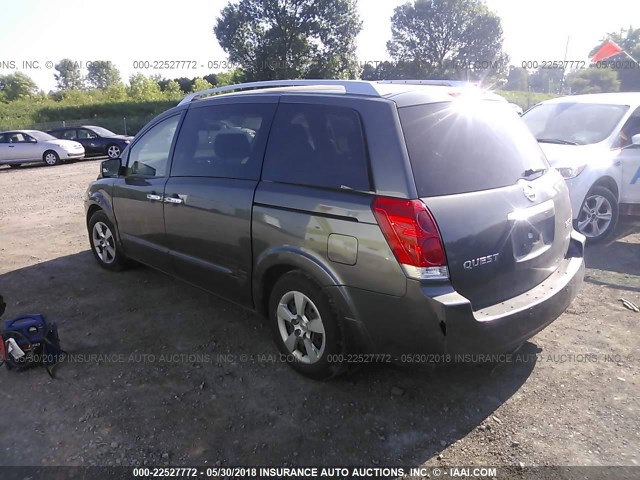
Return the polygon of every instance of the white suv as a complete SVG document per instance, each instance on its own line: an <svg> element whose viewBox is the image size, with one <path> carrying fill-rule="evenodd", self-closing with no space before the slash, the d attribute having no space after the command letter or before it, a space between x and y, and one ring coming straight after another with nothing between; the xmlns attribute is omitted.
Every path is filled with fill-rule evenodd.
<svg viewBox="0 0 640 480"><path fill-rule="evenodd" d="M569 186L576 229L585 235L591 242L603 240L613 232L619 214L640 214L640 92L568 96L545 101L526 112L522 117L539 142L549 161L562 175Z"/></svg>

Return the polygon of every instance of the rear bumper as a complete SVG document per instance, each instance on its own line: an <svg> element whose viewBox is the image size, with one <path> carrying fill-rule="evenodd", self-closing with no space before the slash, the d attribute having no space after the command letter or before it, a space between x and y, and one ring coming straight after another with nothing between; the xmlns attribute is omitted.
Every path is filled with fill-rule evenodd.
<svg viewBox="0 0 640 480"><path fill-rule="evenodd" d="M498 353L510 351L546 327L565 311L577 294L583 282L584 270L584 237L574 231L568 254L556 271L535 288L500 304L474 311L470 302L447 284L439 286L425 286L415 281L408 281L406 295L400 298L381 295L371 292L345 287L356 311L355 318L347 319L346 325L351 336L357 338L365 351L373 353L389 353L396 355L411 353Z"/></svg>

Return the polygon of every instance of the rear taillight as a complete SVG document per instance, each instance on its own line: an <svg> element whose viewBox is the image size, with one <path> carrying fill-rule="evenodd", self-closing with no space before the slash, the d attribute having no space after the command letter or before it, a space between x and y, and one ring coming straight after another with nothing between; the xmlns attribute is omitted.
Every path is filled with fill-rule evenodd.
<svg viewBox="0 0 640 480"><path fill-rule="evenodd" d="M430 212L422 201L383 197L376 197L372 205L372 210L385 237L394 254L408 277L416 279L448 279L449 277L445 252L437 226Z"/></svg>

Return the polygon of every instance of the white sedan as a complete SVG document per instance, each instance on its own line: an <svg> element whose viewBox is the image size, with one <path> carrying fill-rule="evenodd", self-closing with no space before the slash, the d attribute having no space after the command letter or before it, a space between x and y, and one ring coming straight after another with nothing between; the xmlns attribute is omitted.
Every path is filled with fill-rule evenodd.
<svg viewBox="0 0 640 480"><path fill-rule="evenodd" d="M51 166L70 160L82 159L85 155L84 147L79 143L74 141L58 139L46 133L35 130L15 130L13 131L0 132L0 165L7 164L13 167L18 167L22 164L29 163L42 162Z"/></svg>

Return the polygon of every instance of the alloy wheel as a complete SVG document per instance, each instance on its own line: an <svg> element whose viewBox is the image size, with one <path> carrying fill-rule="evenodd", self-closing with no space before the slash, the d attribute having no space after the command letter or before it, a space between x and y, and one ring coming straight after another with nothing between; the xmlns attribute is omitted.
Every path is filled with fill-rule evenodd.
<svg viewBox="0 0 640 480"><path fill-rule="evenodd" d="M613 216L613 207L608 199L601 195L593 194L586 198L578 217L578 230L586 236L592 238L602 235L610 227Z"/></svg>
<svg viewBox="0 0 640 480"><path fill-rule="evenodd" d="M117 146L113 145L108 148L107 153L109 157L110 158L114 159L119 157L121 152L120 148Z"/></svg>
<svg viewBox="0 0 640 480"><path fill-rule="evenodd" d="M106 264L110 264L114 262L116 254L116 249L114 236L108 226L102 222L96 222L93 228L92 235L94 248L100 260Z"/></svg>
<svg viewBox="0 0 640 480"><path fill-rule="evenodd" d="M322 358L326 345L326 336L323 321L317 308L310 298L298 291L291 291L284 294L278 303L277 314L278 329L283 342L288 351L299 361L306 364L314 364Z"/></svg>

